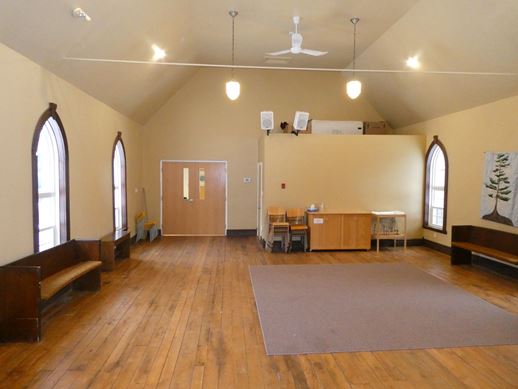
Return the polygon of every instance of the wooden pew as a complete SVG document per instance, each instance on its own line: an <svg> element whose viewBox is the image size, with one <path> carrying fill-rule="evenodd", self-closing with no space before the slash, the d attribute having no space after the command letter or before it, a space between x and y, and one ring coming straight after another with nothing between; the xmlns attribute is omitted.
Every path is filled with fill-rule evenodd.
<svg viewBox="0 0 518 389"><path fill-rule="evenodd" d="M69 285L78 290L86 290L95 291L100 289L101 284L100 271L102 264L99 260L100 250L100 241L82 241L72 240L47 250L28 256L4 266L0 267L0 342L25 341L39 341L41 337L41 324L42 314L50 299Z"/></svg>
<svg viewBox="0 0 518 389"><path fill-rule="evenodd" d="M462 226L452 226L451 265L467 264L471 264L471 260L472 252L479 253L511 265L518 266L518 235L486 228L468 225Z"/></svg>

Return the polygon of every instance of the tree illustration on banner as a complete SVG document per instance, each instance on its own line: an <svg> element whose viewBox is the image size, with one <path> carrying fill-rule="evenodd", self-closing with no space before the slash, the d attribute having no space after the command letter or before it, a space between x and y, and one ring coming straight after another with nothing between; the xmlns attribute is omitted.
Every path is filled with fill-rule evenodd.
<svg viewBox="0 0 518 389"><path fill-rule="evenodd" d="M485 191L486 196L493 201L491 212L483 214L482 218L488 220L499 223L514 226L513 220L507 216L512 216L514 206L508 207L507 203L514 202L516 196L513 196L517 183L515 178L512 182L511 174L513 169L511 166L510 153L496 153L496 157L492 152L493 159L491 166L488 165L488 158L486 158L486 179L484 183Z"/></svg>

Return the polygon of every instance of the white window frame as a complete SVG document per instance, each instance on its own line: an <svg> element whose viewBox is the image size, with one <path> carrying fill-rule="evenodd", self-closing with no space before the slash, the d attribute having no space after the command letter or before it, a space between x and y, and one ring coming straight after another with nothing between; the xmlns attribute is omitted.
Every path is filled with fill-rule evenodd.
<svg viewBox="0 0 518 389"><path fill-rule="evenodd" d="M113 146L112 157L112 183L113 217L113 221L114 231L126 230L128 228L127 211L127 161L126 154L121 132L118 132Z"/></svg>
<svg viewBox="0 0 518 389"><path fill-rule="evenodd" d="M41 116L37 124L33 139L32 146L33 216L33 232L34 252L39 252L51 248L68 240L70 231L69 216L68 150L66 137L62 123L56 111L57 105L51 102L48 109ZM52 240L41 241L41 234L48 231L52 231ZM47 212L51 206L52 210Z"/></svg>
<svg viewBox="0 0 518 389"><path fill-rule="evenodd" d="M426 155L426 162L424 212L424 216L423 227L437 232L446 233L447 223L447 197L448 161L446 151L442 143L439 141L437 136L434 136L434 140L431 144ZM441 195L443 199L442 204L437 204L437 197ZM437 169L444 169L444 172L438 172Z"/></svg>

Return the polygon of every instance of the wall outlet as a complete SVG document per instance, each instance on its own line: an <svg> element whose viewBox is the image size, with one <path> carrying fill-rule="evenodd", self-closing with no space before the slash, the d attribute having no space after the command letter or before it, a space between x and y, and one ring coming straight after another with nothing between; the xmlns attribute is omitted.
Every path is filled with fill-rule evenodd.
<svg viewBox="0 0 518 389"><path fill-rule="evenodd" d="M243 182L248 184L252 183L252 178L250 177L244 177L243 180Z"/></svg>

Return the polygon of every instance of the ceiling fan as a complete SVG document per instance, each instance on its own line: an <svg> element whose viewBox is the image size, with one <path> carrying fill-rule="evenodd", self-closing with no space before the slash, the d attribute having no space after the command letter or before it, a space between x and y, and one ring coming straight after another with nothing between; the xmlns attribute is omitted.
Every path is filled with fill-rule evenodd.
<svg viewBox="0 0 518 389"><path fill-rule="evenodd" d="M302 46L303 39L302 35L298 31L298 26L300 22L300 16L293 16L293 22L295 26L295 32L290 32L292 45L290 49L276 52L267 53L267 55L275 56L287 54L291 53L292 54L304 54L312 56L322 56L327 54L327 52L320 51L307 49L303 49Z"/></svg>
<svg viewBox="0 0 518 389"><path fill-rule="evenodd" d="M171 62L152 60L115 59L107 58L99 58L77 57L65 56L62 60L69 61L104 63L134 64L176 67L215 68L246 69L297 71L331 72L346 73L361 73L366 74L370 73L377 74L381 74L385 73L392 74L403 74L405 73L439 75L470 76L493 76L514 77L518 77L518 72L492 72L462 71L437 70L409 69L358 69L354 66L350 68L299 67L279 66L251 65L222 64L210 63L180 62ZM324 56L327 52L306 49L302 49L302 35L298 33L299 16L294 16L293 21L295 25L295 32L290 32L292 39L292 46L290 49L266 54L272 56L277 56L290 53L295 54L305 54L313 56ZM355 27L359 20L358 18L352 18L351 21Z"/></svg>

